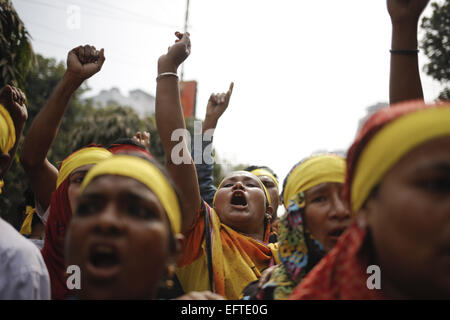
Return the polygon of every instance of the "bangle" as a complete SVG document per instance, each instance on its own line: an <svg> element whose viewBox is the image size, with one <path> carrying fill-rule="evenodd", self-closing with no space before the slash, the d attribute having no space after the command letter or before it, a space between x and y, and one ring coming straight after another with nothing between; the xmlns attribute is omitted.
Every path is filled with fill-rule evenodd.
<svg viewBox="0 0 450 320"><path fill-rule="evenodd" d="M166 72L159 74L156 79L156 81L160 80L162 77L169 76L173 76L177 78L178 80L178 74L173 72Z"/></svg>
<svg viewBox="0 0 450 320"><path fill-rule="evenodd" d="M418 54L419 50L416 49L412 50L406 49L408 50L395 50L391 49L390 52L392 54L398 54L409 55L413 55Z"/></svg>

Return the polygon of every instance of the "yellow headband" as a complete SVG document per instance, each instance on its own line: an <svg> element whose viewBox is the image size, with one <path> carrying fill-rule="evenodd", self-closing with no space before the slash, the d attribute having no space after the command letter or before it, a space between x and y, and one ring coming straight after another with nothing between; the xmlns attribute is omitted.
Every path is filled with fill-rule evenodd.
<svg viewBox="0 0 450 320"><path fill-rule="evenodd" d="M263 176L267 176L272 179L275 184L277 188L278 189L279 189L279 185L277 180L273 174L271 174L268 170L261 168L256 169L251 171L249 171L253 174L258 177Z"/></svg>
<svg viewBox="0 0 450 320"><path fill-rule="evenodd" d="M91 169L86 176L80 188L81 195L89 183L96 177L104 175L116 175L128 177L137 180L145 185L156 195L166 212L174 235L180 233L181 227L182 217L178 199L173 188L167 179L158 168L148 161L135 156L119 155L115 155L100 163Z"/></svg>
<svg viewBox="0 0 450 320"><path fill-rule="evenodd" d="M257 178L261 185L265 194L266 198L267 201L269 205L271 204L271 200L270 195L267 190L266 188L259 178L257 176ZM213 198L213 208L215 205L215 201L217 193L217 192L221 187L224 181L225 181L225 177L219 185ZM250 173L254 175L254 174L250 172Z"/></svg>
<svg viewBox="0 0 450 320"><path fill-rule="evenodd" d="M425 109L408 114L388 124L375 135L364 149L360 156L356 167L353 181L351 187L351 206L354 214L360 209L373 188L380 182L389 169L393 167L402 157L416 147L432 139L444 136L450 135L450 109L448 106Z"/></svg>
<svg viewBox="0 0 450 320"><path fill-rule="evenodd" d="M30 235L32 231L32 223L33 217L36 211L36 209L30 206L26 206L26 215L27 215L23 223L21 228L20 233L24 235Z"/></svg>
<svg viewBox="0 0 450 320"><path fill-rule="evenodd" d="M8 111L4 107L4 106L0 104L0 151L3 153L8 153L13 147L15 143L16 138L15 127L12 119Z"/></svg>
<svg viewBox="0 0 450 320"><path fill-rule="evenodd" d="M284 189L283 196L283 202L286 209L289 207L289 201L293 199L298 193L302 192L322 183L331 182L344 183L345 179L345 159L339 156L326 154L327 155L315 155L305 161L296 167L290 174Z"/></svg>
<svg viewBox="0 0 450 320"><path fill-rule="evenodd" d="M95 164L112 156L112 153L107 150L103 148L95 147L88 147L80 150L74 153L67 158L63 161L58 174L56 188L58 188L65 179L76 169L82 166L90 164Z"/></svg>

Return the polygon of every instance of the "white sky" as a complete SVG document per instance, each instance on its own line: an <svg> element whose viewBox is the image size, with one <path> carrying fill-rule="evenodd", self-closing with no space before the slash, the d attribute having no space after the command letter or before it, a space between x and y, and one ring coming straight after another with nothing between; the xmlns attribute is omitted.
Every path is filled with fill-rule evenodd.
<svg viewBox="0 0 450 320"><path fill-rule="evenodd" d="M203 119L207 101L211 92L225 92L232 80L235 85L229 108L220 121L215 134L215 143L219 156L235 163L269 165L283 179L292 166L301 159L318 150L347 149L355 134L358 122L369 105L388 101L389 53L391 38L391 26L385 0L317 0L313 1L283 0L190 0L189 30L191 34L192 52L185 65L185 80L198 80L197 117ZM12 0L14 5L33 38L34 49L45 56L65 60L69 49L86 43L105 49L106 61L101 72L88 80L92 95L103 89L117 87L125 94L138 87L154 95L156 86L157 59L175 40L174 31L183 31L186 0L101 0ZM438 96L441 86L421 72L425 100L430 101ZM81 11L80 27L74 30L68 27L70 5L77 5ZM421 68L427 59L420 53ZM430 4L424 15L430 15Z"/></svg>

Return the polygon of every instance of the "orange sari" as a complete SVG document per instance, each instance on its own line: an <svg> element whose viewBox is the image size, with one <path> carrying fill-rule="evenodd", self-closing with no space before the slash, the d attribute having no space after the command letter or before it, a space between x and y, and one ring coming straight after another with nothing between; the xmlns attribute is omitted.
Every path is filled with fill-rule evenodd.
<svg viewBox="0 0 450 320"><path fill-rule="evenodd" d="M214 209L205 204L206 213L201 209L191 229L184 234L186 238L185 248L176 271L177 276L183 288L184 292L210 290L228 299L240 299L243 289L250 283L260 278L261 272L271 265L279 263L277 245L271 244L253 239L238 232L223 224ZM213 288L209 283L209 275L205 234L205 214L209 215L210 226L209 224L212 252Z"/></svg>

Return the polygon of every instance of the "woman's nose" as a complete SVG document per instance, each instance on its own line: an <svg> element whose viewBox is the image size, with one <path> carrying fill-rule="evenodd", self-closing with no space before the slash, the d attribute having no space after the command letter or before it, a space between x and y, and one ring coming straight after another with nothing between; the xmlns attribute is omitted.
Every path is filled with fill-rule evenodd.
<svg viewBox="0 0 450 320"><path fill-rule="evenodd" d="M95 224L94 231L98 233L103 235L116 236L120 235L123 231L123 223L118 211L118 210L114 204L110 204L106 206L102 212L98 214Z"/></svg>
<svg viewBox="0 0 450 320"><path fill-rule="evenodd" d="M342 220L346 219L350 217L350 212L348 207L347 207L342 199L338 193L337 192L334 196L333 194L333 200L332 205L333 207L330 214L330 217L333 217Z"/></svg>
<svg viewBox="0 0 450 320"><path fill-rule="evenodd" d="M235 182L232 188L232 190L240 189L244 189L245 188L241 181L236 181L238 182Z"/></svg>

